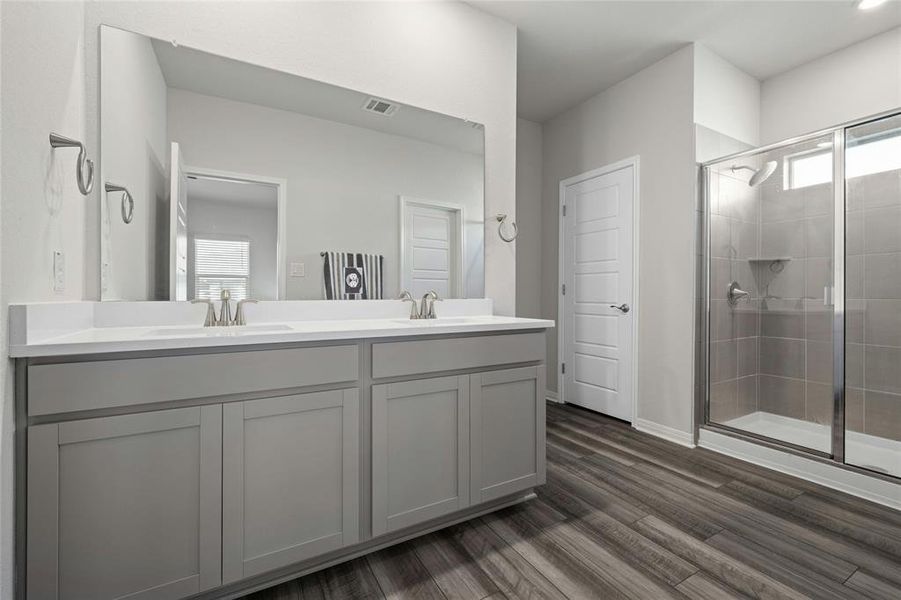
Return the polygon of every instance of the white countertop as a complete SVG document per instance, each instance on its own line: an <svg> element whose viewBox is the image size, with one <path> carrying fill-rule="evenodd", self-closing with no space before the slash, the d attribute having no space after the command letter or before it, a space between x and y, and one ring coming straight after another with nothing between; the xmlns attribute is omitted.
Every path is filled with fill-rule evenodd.
<svg viewBox="0 0 901 600"><path fill-rule="evenodd" d="M98 303L94 302L27 304L10 306L10 342L9 353L11 357L37 357L142 351L343 340L544 329L554 327L554 321L491 315L491 300L447 300L438 305L439 318L432 320L409 320L409 304L396 301L353 301L350 306L345 302L270 302L247 306L247 327L202 327L205 307L186 303L149 302Z"/></svg>

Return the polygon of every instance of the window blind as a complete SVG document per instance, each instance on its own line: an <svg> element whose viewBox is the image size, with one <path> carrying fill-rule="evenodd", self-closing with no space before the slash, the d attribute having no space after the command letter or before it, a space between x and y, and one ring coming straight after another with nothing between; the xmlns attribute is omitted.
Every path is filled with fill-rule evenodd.
<svg viewBox="0 0 901 600"><path fill-rule="evenodd" d="M240 300L249 297L250 264L249 259L249 241L237 239L212 239L194 237L194 262L195 298L218 300L222 290L228 289L233 300Z"/></svg>

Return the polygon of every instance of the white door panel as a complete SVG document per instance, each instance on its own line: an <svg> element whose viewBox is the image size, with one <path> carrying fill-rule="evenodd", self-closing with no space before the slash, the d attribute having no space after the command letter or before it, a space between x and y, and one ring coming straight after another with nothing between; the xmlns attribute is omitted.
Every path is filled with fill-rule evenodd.
<svg viewBox="0 0 901 600"><path fill-rule="evenodd" d="M445 273L449 267L448 249L444 248L437 248L415 247L413 253L413 270L426 270L439 271Z"/></svg>
<svg viewBox="0 0 901 600"><path fill-rule="evenodd" d="M576 238L575 255L575 261L580 264L585 263L599 262L615 260L617 256L618 238L618 231L614 229L579 234Z"/></svg>
<svg viewBox="0 0 901 600"><path fill-rule="evenodd" d="M460 297L462 293L462 209L424 201L402 198L401 205L403 228L401 247L403 267L401 277L402 289L409 290L417 299L432 289L443 298Z"/></svg>
<svg viewBox="0 0 901 600"><path fill-rule="evenodd" d="M422 240L433 240L446 243L450 237L449 219L445 216L440 214L437 216L430 216L419 214L413 214L413 226L416 233L416 237Z"/></svg>
<svg viewBox="0 0 901 600"><path fill-rule="evenodd" d="M587 178L564 187L564 281L567 291L562 297L562 358L565 366L561 399L628 421L633 419L632 363L633 325L632 221L634 198L634 166L630 165L611 172ZM628 304L630 309L627 313L611 307Z"/></svg>
<svg viewBox="0 0 901 600"><path fill-rule="evenodd" d="M574 319L574 342L599 346L618 347L619 320L617 316L607 315L577 314Z"/></svg>

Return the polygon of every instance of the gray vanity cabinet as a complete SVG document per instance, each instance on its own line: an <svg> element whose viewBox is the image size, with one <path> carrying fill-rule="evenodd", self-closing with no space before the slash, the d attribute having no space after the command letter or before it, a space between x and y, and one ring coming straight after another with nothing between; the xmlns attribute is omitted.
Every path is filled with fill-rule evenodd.
<svg viewBox="0 0 901 600"><path fill-rule="evenodd" d="M541 365L521 368L475 373L470 376L471 444L471 500L473 504L484 502L543 484L546 479L545 456L545 403L543 398L545 367Z"/></svg>
<svg viewBox="0 0 901 600"><path fill-rule="evenodd" d="M214 405L31 426L28 432L28 490L27 597L32 600L65 599L140 599L181 598L221 584L221 406Z"/></svg>
<svg viewBox="0 0 901 600"><path fill-rule="evenodd" d="M223 407L223 581L227 583L300 561L357 542L359 538L359 421L360 405L358 389L345 389L231 403Z"/></svg>
<svg viewBox="0 0 901 600"><path fill-rule="evenodd" d="M441 336L264 349L50 360L17 363L17 403L27 422L17 438L27 451L19 454L17 481L25 491L23 520L18 521L25 585L16 591L23 600L178 600L196 595L234 597L268 579L315 568L422 531L516 502L545 480L544 435L545 333L532 331L491 335Z"/></svg>
<svg viewBox="0 0 901 600"><path fill-rule="evenodd" d="M470 499L469 486L469 376L463 375L376 385L372 388L372 532L376 536L448 514L469 506Z"/></svg>

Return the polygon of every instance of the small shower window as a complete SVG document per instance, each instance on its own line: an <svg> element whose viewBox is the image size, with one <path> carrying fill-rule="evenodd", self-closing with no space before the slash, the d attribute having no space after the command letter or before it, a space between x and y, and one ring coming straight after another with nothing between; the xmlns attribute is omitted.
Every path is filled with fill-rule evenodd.
<svg viewBox="0 0 901 600"><path fill-rule="evenodd" d="M901 130L894 130L854 140L846 149L846 172L848 179L872 174L901 169ZM832 147L825 149L818 149L787 156L784 160L784 189L797 189L830 182L832 178Z"/></svg>
<svg viewBox="0 0 901 600"><path fill-rule="evenodd" d="M791 155L785 157L785 167L783 171L785 175L785 189L797 189L832 182L832 150L818 150Z"/></svg>
<svg viewBox="0 0 901 600"><path fill-rule="evenodd" d="M849 178L862 176L894 170L901 169L901 130L894 130L850 141L846 153L847 173Z"/></svg>

